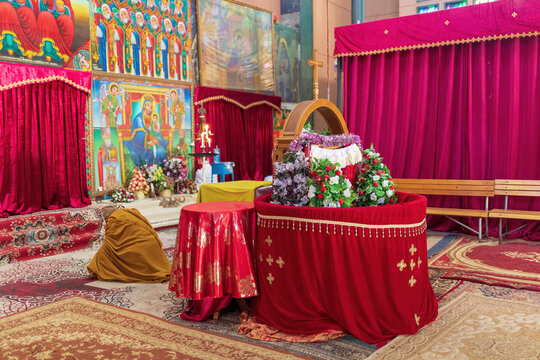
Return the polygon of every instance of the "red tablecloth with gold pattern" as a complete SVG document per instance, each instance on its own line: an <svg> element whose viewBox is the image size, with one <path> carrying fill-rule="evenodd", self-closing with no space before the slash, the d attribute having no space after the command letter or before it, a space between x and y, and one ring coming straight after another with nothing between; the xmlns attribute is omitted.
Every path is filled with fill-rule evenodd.
<svg viewBox="0 0 540 360"><path fill-rule="evenodd" d="M254 257L257 264L258 280L260 296L254 299L252 308L257 320L286 332L296 334L314 334L329 330L347 331L360 340L373 344L390 339L400 334L412 334L436 318L438 308L436 299L428 278L426 226L426 199L421 195L398 193L399 204L387 206L337 209L283 206L269 203L269 195L256 198L255 203L258 218Z"/></svg>
<svg viewBox="0 0 540 360"><path fill-rule="evenodd" d="M230 295L234 298L245 298L258 295L254 269L251 255L253 243L255 212L253 203L245 202L207 202L188 205L182 208L179 225L169 287L180 298L190 297L194 300L201 300L205 298L222 298Z"/></svg>

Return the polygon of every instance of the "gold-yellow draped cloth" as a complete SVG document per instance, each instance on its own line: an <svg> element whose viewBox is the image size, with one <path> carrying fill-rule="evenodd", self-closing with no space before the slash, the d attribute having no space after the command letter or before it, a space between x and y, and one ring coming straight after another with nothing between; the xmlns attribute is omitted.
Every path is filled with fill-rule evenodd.
<svg viewBox="0 0 540 360"><path fill-rule="evenodd" d="M217 183L203 184L200 187L197 196L197 203L205 202L228 201L253 202L255 191L259 187L272 185L272 181L256 181L243 180L239 181L234 181Z"/></svg>
<svg viewBox="0 0 540 360"><path fill-rule="evenodd" d="M106 222L104 242L89 264L87 268L91 276L100 280L109 281L138 282L162 282L169 279L171 270L171 265L164 252L162 243L156 232L146 218L136 209L121 209L114 212L107 218Z"/></svg>

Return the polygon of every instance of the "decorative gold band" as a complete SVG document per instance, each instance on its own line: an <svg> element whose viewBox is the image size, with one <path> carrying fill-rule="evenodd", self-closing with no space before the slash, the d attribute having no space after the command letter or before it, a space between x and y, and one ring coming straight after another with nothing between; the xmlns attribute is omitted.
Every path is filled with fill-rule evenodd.
<svg viewBox="0 0 540 360"><path fill-rule="evenodd" d="M522 33L487 36L474 38L445 41L439 42L397 47L375 50L359 52L343 53L335 55L337 57L360 56L373 55L392 52L397 51L402 51L415 49L419 49L443 46L448 45L454 45L478 42L494 40L515 38L524 37L536 36L540 35L540 32L536 31L534 32Z"/></svg>
<svg viewBox="0 0 540 360"><path fill-rule="evenodd" d="M255 102L245 106L235 100L232 99L222 95L219 96L209 97L198 101L193 104L196 105L201 105L207 102L221 100L229 102L243 109L244 110L246 110L252 107L260 105L267 105L272 107L281 114L281 109L277 106L265 100Z"/></svg>
<svg viewBox="0 0 540 360"><path fill-rule="evenodd" d="M421 222L410 224L395 224L379 225L332 221L325 221L317 219L311 219L294 217L276 216L272 216L257 214L257 225L264 228L300 230L316 232L323 232L337 234L337 233L351 235L359 236L359 229L362 237L368 236L377 238L394 237L408 237L421 235L427 230L427 226L425 217Z"/></svg>
<svg viewBox="0 0 540 360"><path fill-rule="evenodd" d="M36 79L29 79L16 82L4 86L0 86L0 91L8 90L14 88L30 84L44 83L54 81L61 81L80 90L89 94L91 93L91 89L86 88L70 80L65 77L57 75L53 75L48 77Z"/></svg>

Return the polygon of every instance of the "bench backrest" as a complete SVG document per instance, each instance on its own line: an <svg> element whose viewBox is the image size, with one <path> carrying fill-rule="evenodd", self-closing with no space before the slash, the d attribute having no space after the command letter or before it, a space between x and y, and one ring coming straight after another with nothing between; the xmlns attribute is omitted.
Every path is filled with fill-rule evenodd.
<svg viewBox="0 0 540 360"><path fill-rule="evenodd" d="M445 179L394 179L393 180L398 191L426 195L475 196L492 197L495 195L494 190L494 180L467 180Z"/></svg>
<svg viewBox="0 0 540 360"><path fill-rule="evenodd" d="M540 197L540 180L511 180L495 179L495 195L521 196Z"/></svg>

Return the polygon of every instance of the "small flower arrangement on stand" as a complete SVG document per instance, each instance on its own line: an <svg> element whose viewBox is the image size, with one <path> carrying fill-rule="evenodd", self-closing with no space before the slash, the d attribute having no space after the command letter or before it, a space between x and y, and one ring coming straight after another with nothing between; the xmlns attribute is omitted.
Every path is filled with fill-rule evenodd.
<svg viewBox="0 0 540 360"><path fill-rule="evenodd" d="M112 202L117 203L122 203L133 202L135 198L134 194L126 189L122 188L118 190L112 195Z"/></svg>
<svg viewBox="0 0 540 360"><path fill-rule="evenodd" d="M138 168L133 169L133 175L128 188L128 191L132 192L138 200L144 199L145 195L149 192L150 188L144 177L143 172Z"/></svg>
<svg viewBox="0 0 540 360"><path fill-rule="evenodd" d="M311 176L308 180L309 189L308 190L309 205L313 207L351 207L356 196L352 188L352 184L348 179L344 178L339 163L331 163L329 159L324 158L322 159L311 159Z"/></svg>

